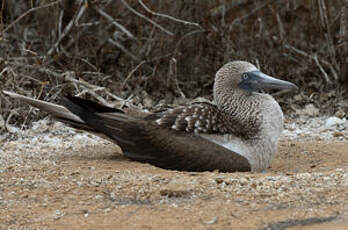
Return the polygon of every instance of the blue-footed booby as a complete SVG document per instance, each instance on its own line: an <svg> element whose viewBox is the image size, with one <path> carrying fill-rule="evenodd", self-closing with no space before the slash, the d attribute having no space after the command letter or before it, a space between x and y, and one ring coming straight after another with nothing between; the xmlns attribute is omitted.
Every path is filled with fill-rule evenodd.
<svg viewBox="0 0 348 230"><path fill-rule="evenodd" d="M215 100L211 103L196 103L150 114L144 117L135 117L122 110L106 107L90 101L75 97L67 97L62 99L60 105L34 99L11 92L4 91L8 96L18 99L49 113L56 119L78 129L89 131L112 141L121 147L125 156L133 160L149 163L162 168L175 170L194 171L210 171L217 170L225 172L244 171L261 171L269 167L274 153L277 148L278 139L283 129L283 113L278 103L269 94L259 93L260 90L269 89L279 89L298 90L297 86L290 82L277 79L260 72L253 64L243 61L234 61L226 64L216 73L213 91Z"/></svg>

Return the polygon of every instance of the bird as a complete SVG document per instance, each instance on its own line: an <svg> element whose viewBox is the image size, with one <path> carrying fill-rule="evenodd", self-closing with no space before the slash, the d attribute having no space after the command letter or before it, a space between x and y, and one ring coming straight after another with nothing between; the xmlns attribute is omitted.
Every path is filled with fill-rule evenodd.
<svg viewBox="0 0 348 230"><path fill-rule="evenodd" d="M120 146L124 155L131 160L150 164L161 168L170 170L198 172L205 171L234 172L261 172L270 167L272 158L277 149L277 144L283 129L283 113L280 106L270 94L264 93L266 89L286 90L290 91L299 89L296 85L288 81L278 79L265 74L254 65L246 61L231 61L222 66L215 74L213 89L213 101L194 103L152 113L141 117L135 116L124 110L105 106L93 101L71 96L63 97L58 105L53 103L35 99L12 92L3 91L6 95L24 102L49 113L57 120L75 128L87 131L102 137Z"/></svg>

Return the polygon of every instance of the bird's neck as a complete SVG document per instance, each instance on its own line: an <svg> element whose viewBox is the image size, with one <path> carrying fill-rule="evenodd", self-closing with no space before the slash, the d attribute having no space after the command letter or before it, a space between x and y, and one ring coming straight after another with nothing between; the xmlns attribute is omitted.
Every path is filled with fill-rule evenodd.
<svg viewBox="0 0 348 230"><path fill-rule="evenodd" d="M224 119L229 128L230 132L241 138L246 139L256 138L260 131L262 119L261 114L262 107L262 103L258 99L258 95L246 94L243 92L236 92L232 90L225 91L220 91L214 92L214 96L215 102L222 113L225 114Z"/></svg>
<svg viewBox="0 0 348 230"><path fill-rule="evenodd" d="M246 157L250 161L253 166L252 171L259 171L269 167L273 155L277 148L278 141L283 129L283 114L279 105L270 95L266 94L253 93L249 95L244 95L238 94L234 95L228 94L215 94L215 103L217 103L221 112L226 114L226 123L230 129L226 146L229 146L233 152L234 151Z"/></svg>

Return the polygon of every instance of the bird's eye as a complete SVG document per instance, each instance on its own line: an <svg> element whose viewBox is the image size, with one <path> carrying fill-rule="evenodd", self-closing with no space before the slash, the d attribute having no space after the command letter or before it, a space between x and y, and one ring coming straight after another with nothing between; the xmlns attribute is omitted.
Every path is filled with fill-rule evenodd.
<svg viewBox="0 0 348 230"><path fill-rule="evenodd" d="M242 78L243 80L247 80L248 78L248 76L245 72L243 75L242 73Z"/></svg>

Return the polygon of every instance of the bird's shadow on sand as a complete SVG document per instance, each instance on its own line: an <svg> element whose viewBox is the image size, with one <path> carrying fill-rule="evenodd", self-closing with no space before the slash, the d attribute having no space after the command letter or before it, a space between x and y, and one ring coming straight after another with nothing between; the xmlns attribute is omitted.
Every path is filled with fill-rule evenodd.
<svg viewBox="0 0 348 230"><path fill-rule="evenodd" d="M101 148L97 146L94 146L89 148L73 149L68 151L64 153L62 158L66 159L77 160L101 160L114 161L121 162L132 161L123 155L123 154L120 149L116 149L108 147L106 148Z"/></svg>
<svg viewBox="0 0 348 230"><path fill-rule="evenodd" d="M114 161L121 162L125 162L132 161L125 157L125 156L120 154L114 155L99 155L101 156L96 155L90 156L92 155L86 155L78 154L80 155L76 155L64 156L65 159L82 160L92 160L90 161L99 160L97 161L101 160Z"/></svg>

